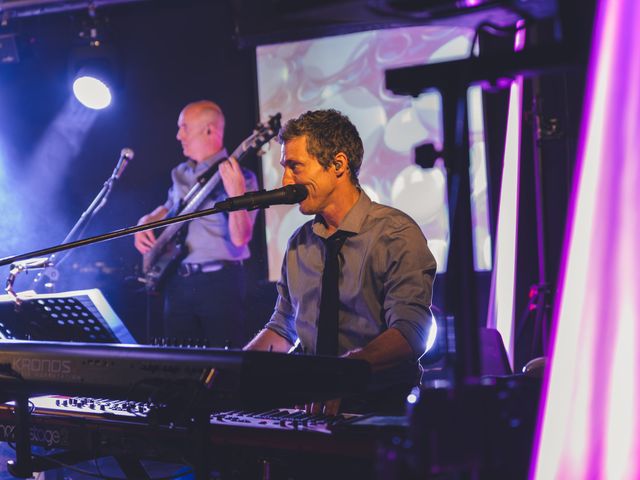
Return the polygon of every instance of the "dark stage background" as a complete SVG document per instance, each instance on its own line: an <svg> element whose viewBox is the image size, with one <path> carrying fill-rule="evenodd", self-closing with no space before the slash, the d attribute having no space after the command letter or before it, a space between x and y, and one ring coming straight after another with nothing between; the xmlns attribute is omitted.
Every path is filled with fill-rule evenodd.
<svg viewBox="0 0 640 480"><path fill-rule="evenodd" d="M18 33L20 63L0 65L0 182L0 255L7 256L59 244L111 174L123 146L133 148L136 156L115 186L107 205L97 214L83 236L91 236L137 224L137 219L163 202L170 183L169 170L184 157L175 138L177 117L184 104L204 97L218 102L226 113L227 125L225 144L230 151L251 132L257 118L255 83L255 58L253 49L239 50L234 43L232 16L226 2L187 0L153 1L97 9L98 30L117 48L122 82L111 107L96 113L83 113L83 107L67 108L72 95L67 71L69 56L88 13L83 10L11 20L2 32ZM133 280L141 258L133 246L133 236L83 248L73 251L62 265L57 290L100 288L137 338L142 339L146 300L140 284ZM251 247L254 254L250 267L252 279L252 313L257 326L264 322L273 304L273 286L265 284L264 237L261 213ZM35 275L31 271L16 282L16 291L27 289ZM258 162L253 158L248 166L258 173ZM9 268L3 267L0 273L4 284Z"/></svg>

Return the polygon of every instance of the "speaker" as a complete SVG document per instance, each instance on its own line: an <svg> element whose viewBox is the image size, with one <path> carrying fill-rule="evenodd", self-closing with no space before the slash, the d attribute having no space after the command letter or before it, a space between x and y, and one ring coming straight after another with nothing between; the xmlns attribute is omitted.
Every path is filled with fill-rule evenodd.
<svg viewBox="0 0 640 480"><path fill-rule="evenodd" d="M135 344L135 340L121 320L109 304L99 289L91 289L48 294L20 293L21 302L18 306L11 295L0 295L0 340L34 340L63 341L90 343L122 343Z"/></svg>

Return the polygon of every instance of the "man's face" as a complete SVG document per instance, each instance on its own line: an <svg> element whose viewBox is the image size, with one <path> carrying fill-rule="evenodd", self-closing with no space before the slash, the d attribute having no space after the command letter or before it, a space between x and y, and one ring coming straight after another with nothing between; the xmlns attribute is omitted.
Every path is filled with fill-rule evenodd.
<svg viewBox="0 0 640 480"><path fill-rule="evenodd" d="M305 135L288 141L281 146L281 162L284 169L282 181L283 186L294 184L306 185L308 192L307 198L300 203L300 211L304 214L322 214L331 202L336 185L336 177L331 169L325 169L314 156L310 155L307 150L307 139Z"/></svg>
<svg viewBox="0 0 640 480"><path fill-rule="evenodd" d="M216 149L212 147L211 139L215 132L213 132L213 126L197 107L186 107L180 114L178 121L178 129L176 137L181 144L185 156L196 161L201 161L213 154Z"/></svg>

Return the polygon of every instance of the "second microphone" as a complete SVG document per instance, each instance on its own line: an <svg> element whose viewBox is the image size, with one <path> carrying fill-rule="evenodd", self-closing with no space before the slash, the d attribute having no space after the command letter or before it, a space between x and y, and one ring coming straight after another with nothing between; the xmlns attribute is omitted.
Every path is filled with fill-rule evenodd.
<svg viewBox="0 0 640 480"><path fill-rule="evenodd" d="M307 197L308 193L307 188L303 185L294 184L269 191L263 190L253 192L249 192L243 195L229 198L223 201L216 203L215 207L225 211L231 211L244 209L248 210L252 210L260 208L267 208L272 205L299 203Z"/></svg>

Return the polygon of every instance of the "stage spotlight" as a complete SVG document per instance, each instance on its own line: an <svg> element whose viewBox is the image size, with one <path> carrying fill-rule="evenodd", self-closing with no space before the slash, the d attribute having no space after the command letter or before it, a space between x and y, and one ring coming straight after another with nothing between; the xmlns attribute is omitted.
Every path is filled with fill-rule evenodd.
<svg viewBox="0 0 640 480"><path fill-rule="evenodd" d="M88 108L97 110L105 108L111 104L118 83L118 75L117 56L112 44L108 39L108 30L104 24L105 18L98 29L98 21L94 10L90 10L88 23L84 24L79 34L80 44L72 51L69 61L69 73L75 98L83 105Z"/></svg>
<svg viewBox="0 0 640 480"><path fill-rule="evenodd" d="M106 75L86 68L81 68L75 77L72 87L74 95L78 101L88 108L99 110L108 107L112 102L111 83Z"/></svg>

